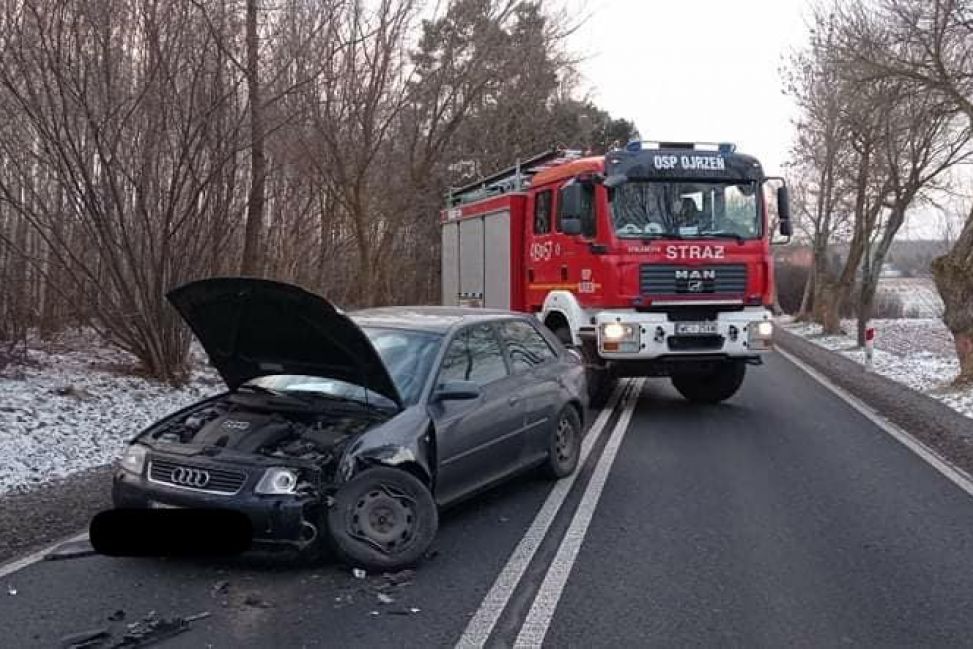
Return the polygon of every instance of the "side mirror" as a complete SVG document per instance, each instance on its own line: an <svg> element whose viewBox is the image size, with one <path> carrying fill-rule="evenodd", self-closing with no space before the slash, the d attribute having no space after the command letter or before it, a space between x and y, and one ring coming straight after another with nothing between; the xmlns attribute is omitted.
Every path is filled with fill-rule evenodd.
<svg viewBox="0 0 973 649"><path fill-rule="evenodd" d="M562 216L560 222L561 230L563 234L570 235L577 235L581 234L582 226L580 218L574 217L568 217Z"/></svg>
<svg viewBox="0 0 973 649"><path fill-rule="evenodd" d="M559 199L560 203L559 208L559 213L562 225L562 231L564 231L564 223L571 219L580 220L582 213L582 193L584 190L582 183L576 181L572 181L561 188Z"/></svg>
<svg viewBox="0 0 973 649"><path fill-rule="evenodd" d="M786 185L781 185L777 191L777 203L780 235L788 237L792 236L792 226L790 217L789 202L789 197L788 190Z"/></svg>
<svg viewBox="0 0 973 649"><path fill-rule="evenodd" d="M433 401L461 400L474 399L479 397L481 393L479 385L471 381L453 381L439 385L433 394Z"/></svg>
<svg viewBox="0 0 973 649"><path fill-rule="evenodd" d="M603 185L609 189L614 188L623 184L628 180L627 176L623 174L614 174L609 176L603 181Z"/></svg>

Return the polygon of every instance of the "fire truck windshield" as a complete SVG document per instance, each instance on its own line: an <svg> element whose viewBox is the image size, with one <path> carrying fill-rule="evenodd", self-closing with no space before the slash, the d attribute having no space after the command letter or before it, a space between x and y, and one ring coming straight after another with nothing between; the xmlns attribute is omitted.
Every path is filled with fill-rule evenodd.
<svg viewBox="0 0 973 649"><path fill-rule="evenodd" d="M755 239L761 237L761 231L757 201L757 183L752 181L719 182L715 181L677 182L671 181L629 181L614 188L611 197L611 215L616 236L627 239L662 238L714 238Z"/></svg>

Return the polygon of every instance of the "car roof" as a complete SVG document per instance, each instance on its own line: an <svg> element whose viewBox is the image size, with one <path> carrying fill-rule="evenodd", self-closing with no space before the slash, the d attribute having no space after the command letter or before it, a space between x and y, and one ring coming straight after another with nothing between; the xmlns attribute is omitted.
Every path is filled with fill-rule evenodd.
<svg viewBox="0 0 973 649"><path fill-rule="evenodd" d="M446 333L453 328L461 325L507 318L525 318L524 314L504 310L468 307L432 306L391 306L350 311L346 314L360 326L388 327L412 329L440 333Z"/></svg>

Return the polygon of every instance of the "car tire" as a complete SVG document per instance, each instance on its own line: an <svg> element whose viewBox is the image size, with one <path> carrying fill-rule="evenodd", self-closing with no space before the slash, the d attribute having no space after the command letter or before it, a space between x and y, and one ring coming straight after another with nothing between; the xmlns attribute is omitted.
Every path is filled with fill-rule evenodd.
<svg viewBox="0 0 973 649"><path fill-rule="evenodd" d="M686 399L694 403L713 404L718 403L730 398L739 390L745 377L746 367L744 363L736 361L721 364L714 369L703 372L680 372L671 376L671 381L676 390Z"/></svg>
<svg viewBox="0 0 973 649"><path fill-rule="evenodd" d="M579 463L583 433L580 418L577 411L572 406L566 406L559 414L549 439L547 458L543 466L543 471L546 476L552 479L559 479L572 474L576 469Z"/></svg>
<svg viewBox="0 0 973 649"><path fill-rule="evenodd" d="M560 327L553 331L555 336L567 347L576 349L581 354L585 369L585 378L589 407L595 409L602 408L607 402L616 383L615 379L597 356L585 344L578 348L573 346L570 330L566 327Z"/></svg>
<svg viewBox="0 0 973 649"><path fill-rule="evenodd" d="M392 570L411 566L419 561L434 539L438 528L438 511L429 489L413 475L403 470L387 467L374 467L361 472L337 491L326 515L329 536L338 558L351 565L373 570Z"/></svg>

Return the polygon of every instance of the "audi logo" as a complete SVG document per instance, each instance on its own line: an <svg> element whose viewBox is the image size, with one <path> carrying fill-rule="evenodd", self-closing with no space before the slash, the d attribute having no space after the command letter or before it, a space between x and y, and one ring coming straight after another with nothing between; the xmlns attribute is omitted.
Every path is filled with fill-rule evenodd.
<svg viewBox="0 0 973 649"><path fill-rule="evenodd" d="M199 488L205 487L210 482L210 476L209 472L204 470L186 467L177 467L172 470L170 478L172 483L185 486Z"/></svg>

